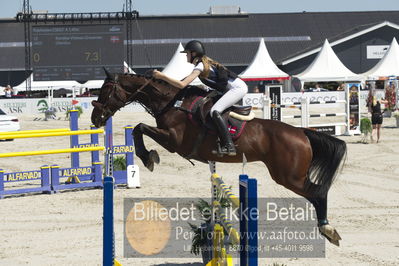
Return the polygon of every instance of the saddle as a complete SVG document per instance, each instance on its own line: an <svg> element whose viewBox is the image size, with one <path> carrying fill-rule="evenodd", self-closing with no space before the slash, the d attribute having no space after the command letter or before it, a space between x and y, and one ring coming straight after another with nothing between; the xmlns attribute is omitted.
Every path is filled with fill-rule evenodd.
<svg viewBox="0 0 399 266"><path fill-rule="evenodd" d="M199 106L199 110L201 119L205 124L205 119L209 114L212 107L221 97L222 96L217 90L211 92L207 95L199 100L200 101ZM246 106L234 105L224 111L222 115L226 114L231 116L239 120L246 121L252 120L251 113L252 107L250 106Z"/></svg>
<svg viewBox="0 0 399 266"><path fill-rule="evenodd" d="M210 134L217 135L217 130L209 114L212 107L215 102L220 99L222 95L219 92L215 91L205 94L201 89L201 93L198 93L199 88L189 86L179 92L179 94L175 97L174 106L187 113L190 121L192 123L203 128L198 135L191 151L185 158L189 160L193 164L190 159L194 158L201 161L207 162L199 157L197 152L203 141L208 133ZM251 110L251 106L238 106L236 105L229 108L222 113L222 116L227 126L233 140L235 140L239 138L245 128L246 122L253 119L255 115ZM189 97L190 94L195 96L188 109L182 108L181 104L186 97Z"/></svg>
<svg viewBox="0 0 399 266"><path fill-rule="evenodd" d="M213 91L204 97L205 96L198 96L192 103L189 109L189 117L192 122L196 124L200 123L213 134L216 134L216 129L212 120L210 116L210 111L215 102L221 98L221 95L217 91ZM233 140L238 139L244 129L246 122L252 120L255 116L253 112L251 112L252 106L244 106L234 105L226 110L221 114L228 128Z"/></svg>

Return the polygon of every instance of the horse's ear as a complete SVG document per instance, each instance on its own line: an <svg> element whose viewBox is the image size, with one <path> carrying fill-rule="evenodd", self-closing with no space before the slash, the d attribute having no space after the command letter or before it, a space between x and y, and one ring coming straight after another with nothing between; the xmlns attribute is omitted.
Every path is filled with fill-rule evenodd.
<svg viewBox="0 0 399 266"><path fill-rule="evenodd" d="M107 79L114 80L114 78L110 72L104 67L103 68L106 75Z"/></svg>

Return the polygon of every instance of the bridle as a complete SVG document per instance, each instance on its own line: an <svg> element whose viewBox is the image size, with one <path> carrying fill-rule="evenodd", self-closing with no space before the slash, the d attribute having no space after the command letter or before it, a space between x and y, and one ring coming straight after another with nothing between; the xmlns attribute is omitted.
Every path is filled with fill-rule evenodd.
<svg viewBox="0 0 399 266"><path fill-rule="evenodd" d="M148 80L142 85L140 87L136 92L132 93L129 92L123 89L119 84L117 80L113 80L105 83L104 86L107 86L112 85L111 91L110 92L107 96L108 99L105 100L104 103L99 103L102 104L102 115L100 116L105 117L106 115L110 115L112 116L115 112L134 101L133 99L140 93L142 93L142 91L150 82L150 80ZM111 110L111 107L116 107L114 111Z"/></svg>
<svg viewBox="0 0 399 266"><path fill-rule="evenodd" d="M104 103L99 102L101 105L102 113L100 117L111 116L120 109L129 104L135 101L138 94L142 94L149 99L149 103L151 104L151 96L143 90L151 83L152 79L150 78L145 78L146 80L136 91L132 93L127 91L120 86L118 80L117 74L113 79L109 79L103 86L107 86L112 85L111 92L105 97L109 98L105 100ZM170 105L168 104L159 111L155 111L154 112L155 108L151 108L138 101L148 113L154 117L161 115L169 109ZM157 88L157 86L153 86L153 89L157 91L161 97L164 93ZM111 107L117 107L112 112Z"/></svg>

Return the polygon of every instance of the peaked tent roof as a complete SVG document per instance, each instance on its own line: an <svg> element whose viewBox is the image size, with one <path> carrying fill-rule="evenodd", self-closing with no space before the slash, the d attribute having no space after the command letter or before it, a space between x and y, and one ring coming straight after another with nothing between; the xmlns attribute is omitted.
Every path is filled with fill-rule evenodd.
<svg viewBox="0 0 399 266"><path fill-rule="evenodd" d="M350 81L361 80L360 76L357 75L348 69L340 60L334 52L331 47L327 39L326 39L320 51L317 56L311 64L301 73L295 76L303 82L314 81Z"/></svg>
<svg viewBox="0 0 399 266"><path fill-rule="evenodd" d="M124 68L124 73L135 74L136 74L136 72L132 70L132 68L128 65L126 61L123 62Z"/></svg>
<svg viewBox="0 0 399 266"><path fill-rule="evenodd" d="M194 68L194 65L187 62L186 54L184 53L180 53L185 50L180 42L173 56L169 62L165 67L162 72L167 75L175 79L182 80L192 72ZM197 77L192 83L191 81L191 85L198 85L202 84L200 80Z"/></svg>
<svg viewBox="0 0 399 266"><path fill-rule="evenodd" d="M243 79L248 81L259 80L264 80L285 79L289 79L289 75L284 72L277 67L271 58L269 53L267 49L263 38L261 38L257 52L251 63L239 76Z"/></svg>
<svg viewBox="0 0 399 266"><path fill-rule="evenodd" d="M393 39L390 46L388 50L382 59L372 68L368 71L359 75L363 76L366 79L378 79L379 77L398 76L399 76L399 46L397 41L395 37Z"/></svg>

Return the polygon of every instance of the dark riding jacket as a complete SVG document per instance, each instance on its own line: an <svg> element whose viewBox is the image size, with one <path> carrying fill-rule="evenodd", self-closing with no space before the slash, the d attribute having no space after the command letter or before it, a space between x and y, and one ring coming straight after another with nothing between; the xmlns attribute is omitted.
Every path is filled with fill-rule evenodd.
<svg viewBox="0 0 399 266"><path fill-rule="evenodd" d="M236 79L238 76L233 72L222 66L211 65L211 69L209 72L209 76L206 78L199 76L199 78L203 84L224 94L227 90L227 84L229 79Z"/></svg>

